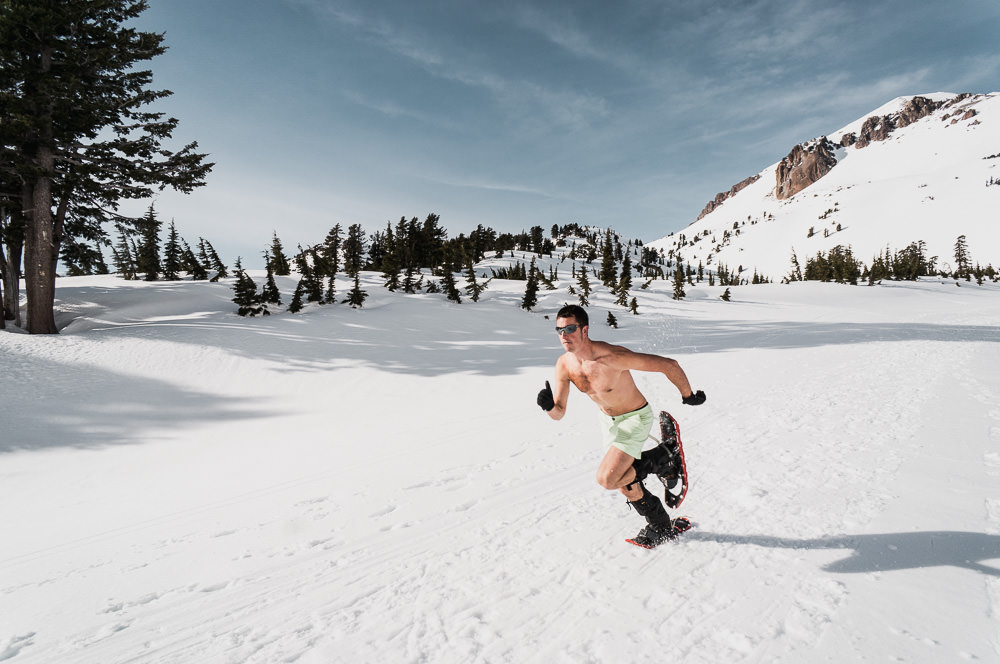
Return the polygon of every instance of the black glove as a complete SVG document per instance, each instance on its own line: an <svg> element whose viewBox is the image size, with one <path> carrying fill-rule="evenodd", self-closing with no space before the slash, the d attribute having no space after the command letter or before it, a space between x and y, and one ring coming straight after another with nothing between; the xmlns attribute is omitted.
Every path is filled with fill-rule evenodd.
<svg viewBox="0 0 1000 664"><path fill-rule="evenodd" d="M555 405L553 394L548 381L546 381L545 388L538 393L537 403L543 410L547 412L553 409Z"/></svg>
<svg viewBox="0 0 1000 664"><path fill-rule="evenodd" d="M706 400L706 396L704 392L700 390L696 391L698 392L694 392L690 395L682 399L683 404L695 406L703 404Z"/></svg>

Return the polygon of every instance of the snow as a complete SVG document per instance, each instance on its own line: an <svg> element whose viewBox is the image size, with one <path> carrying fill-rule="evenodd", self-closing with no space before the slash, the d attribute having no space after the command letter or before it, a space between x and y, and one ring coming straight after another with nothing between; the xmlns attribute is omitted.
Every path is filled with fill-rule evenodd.
<svg viewBox="0 0 1000 664"><path fill-rule="evenodd" d="M838 246L851 247L855 258L870 266L877 255L904 250L911 242L926 242L927 257L937 257L937 268L951 271L957 237L965 234L973 264L1000 266L1000 224L996 224L1000 200L1000 186L986 186L1000 177L1000 93L974 95L941 109L862 148L854 146L836 151L838 162L828 174L786 201L774 197L777 162L763 170L757 180L681 232L692 245L681 247L682 262L697 267L700 263L714 269L721 263L733 272L743 266L743 278L749 281L755 271L777 282L791 273L793 251L803 267L807 259ZM867 117L897 112L913 97L900 97L829 135L836 142L845 132L858 131ZM678 234L650 242L649 246L667 251L678 246ZM922 95L939 102L955 97L946 93ZM723 247L723 232L734 233L734 223L740 233ZM975 110L976 116L961 120L966 110Z"/></svg>
<svg viewBox="0 0 1000 664"><path fill-rule="evenodd" d="M932 279L872 287L809 283L732 288L733 302L720 301L720 287L689 287L686 300L672 301L666 280L636 291L641 315L633 317L600 288L591 303L592 337L676 358L709 402L688 408L664 377L639 373L637 383L656 409L670 410L679 420L693 485L681 510L696 526L680 540L650 552L625 544L643 524L618 493L602 490L593 478L601 456L593 403L574 390L566 419L553 423L534 403L559 354L553 314L567 300L568 260L557 291L543 291L534 313L518 308L524 282L492 281L480 303L450 303L441 295L388 294L378 274L364 273L365 308L330 305L254 319L236 317L230 284L128 282L107 276L58 280L59 337L0 333L0 375L5 376L0 470L0 661L41 662L610 662L664 658L679 662L998 661L1000 653L1000 286ZM287 303L296 280L287 276L278 281ZM616 313L620 329L604 326L607 310Z"/></svg>

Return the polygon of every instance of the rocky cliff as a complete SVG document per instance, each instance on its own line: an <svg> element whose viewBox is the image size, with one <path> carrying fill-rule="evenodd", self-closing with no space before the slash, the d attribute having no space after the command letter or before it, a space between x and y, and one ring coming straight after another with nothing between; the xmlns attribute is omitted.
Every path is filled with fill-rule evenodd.
<svg viewBox="0 0 1000 664"><path fill-rule="evenodd" d="M775 195L779 200L789 198L818 180L829 172L838 163L834 153L836 146L824 136L815 141L809 143L796 145L791 151L777 166Z"/></svg>

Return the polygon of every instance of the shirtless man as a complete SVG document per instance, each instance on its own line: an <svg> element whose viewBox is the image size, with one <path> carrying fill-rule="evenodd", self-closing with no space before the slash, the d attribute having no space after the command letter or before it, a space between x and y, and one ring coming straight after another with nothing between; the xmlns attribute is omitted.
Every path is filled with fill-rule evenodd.
<svg viewBox="0 0 1000 664"><path fill-rule="evenodd" d="M701 405L706 399L702 391L694 392L684 372L675 360L655 355L633 352L627 348L589 339L589 318L584 308L568 304L557 313L556 329L565 352L556 363L554 391L548 382L538 395L537 403L554 420L561 420L566 411L571 383L593 400L601 410L601 424L607 451L597 471L597 483L609 490L619 490L648 524L635 539L638 543L655 545L673 536L673 525L661 501L644 487L642 480L651 473L663 474L676 467L679 459L670 458L665 447L658 447L643 453L642 448L649 435L654 419L653 411L637 387L631 374L632 370L662 373L678 388L686 405Z"/></svg>

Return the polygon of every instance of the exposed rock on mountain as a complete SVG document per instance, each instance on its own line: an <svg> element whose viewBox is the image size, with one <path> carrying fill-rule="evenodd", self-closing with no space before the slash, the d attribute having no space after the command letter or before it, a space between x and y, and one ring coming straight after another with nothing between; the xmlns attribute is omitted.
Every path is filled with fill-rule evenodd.
<svg viewBox="0 0 1000 664"><path fill-rule="evenodd" d="M936 102L925 97L918 96L911 99L903 109L897 114L896 125L899 128L907 126L929 115L940 108L944 104L941 102Z"/></svg>
<svg viewBox="0 0 1000 664"><path fill-rule="evenodd" d="M800 260L844 246L866 263L890 250L899 251L918 241L930 257L938 257L940 269L950 270L957 236L965 236L975 261L983 265L1000 263L1000 225L995 222L1000 196L1000 93L968 94L936 93L895 98L822 137L795 146L785 158L715 197L685 230L647 244L672 260L682 255L685 265L740 273L747 282L754 273L776 281L788 274L792 254Z"/></svg>
<svg viewBox="0 0 1000 664"><path fill-rule="evenodd" d="M836 146L825 137L814 142L797 145L791 151L777 166L775 196L779 199L787 199L815 182L825 175L836 165L837 161L834 152Z"/></svg>
<svg viewBox="0 0 1000 664"><path fill-rule="evenodd" d="M716 195L713 200L708 203L696 219L700 219L714 210L726 200L734 195L749 185L757 181L760 177L759 174L747 178L736 184L728 192L721 192Z"/></svg>

